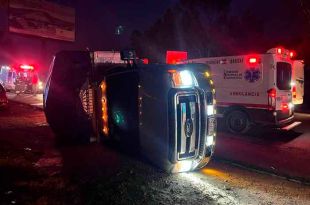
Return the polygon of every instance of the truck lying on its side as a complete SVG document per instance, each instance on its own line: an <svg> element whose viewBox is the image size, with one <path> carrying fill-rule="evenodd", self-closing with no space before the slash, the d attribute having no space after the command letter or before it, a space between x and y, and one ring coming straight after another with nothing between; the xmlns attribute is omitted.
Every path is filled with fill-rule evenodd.
<svg viewBox="0 0 310 205"><path fill-rule="evenodd" d="M93 138L97 141L115 140L128 150L139 150L140 154L157 166L169 172L179 172L188 171L203 167L209 162L215 146L216 124L214 101L214 92L209 75L206 75L209 71L206 65L200 64L183 65L147 64L138 63L133 52L123 52L122 62L105 62L104 58L105 52L64 51L57 54L52 62L44 94L44 110L48 122L60 141L69 143L82 142L88 142Z"/></svg>

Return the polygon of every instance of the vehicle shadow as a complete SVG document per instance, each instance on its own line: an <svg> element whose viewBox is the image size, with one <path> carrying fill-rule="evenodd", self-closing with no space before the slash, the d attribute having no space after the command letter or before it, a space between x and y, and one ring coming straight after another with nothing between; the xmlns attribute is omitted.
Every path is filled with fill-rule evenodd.
<svg viewBox="0 0 310 205"><path fill-rule="evenodd" d="M247 140L254 141L258 143L275 144L283 144L292 141L302 135L303 133L293 130L289 130L289 131L273 128L261 126L257 126L253 127L245 134L235 134L231 133L225 128L225 124L221 121L218 121L218 124L217 128L218 132L220 132L222 136L228 136L232 137L237 138L240 140Z"/></svg>
<svg viewBox="0 0 310 205"><path fill-rule="evenodd" d="M294 140L303 134L294 130L287 130L289 131L284 130L271 128L263 127L254 127L256 128L252 128L246 136L260 140L267 142L265 143L284 144Z"/></svg>
<svg viewBox="0 0 310 205"><path fill-rule="evenodd" d="M99 176L107 177L116 173L117 173L120 168L121 161L120 154L114 150L100 143L95 144L81 145L63 146L57 148L61 154L62 160L62 171L64 175L78 179L87 181L95 178Z"/></svg>

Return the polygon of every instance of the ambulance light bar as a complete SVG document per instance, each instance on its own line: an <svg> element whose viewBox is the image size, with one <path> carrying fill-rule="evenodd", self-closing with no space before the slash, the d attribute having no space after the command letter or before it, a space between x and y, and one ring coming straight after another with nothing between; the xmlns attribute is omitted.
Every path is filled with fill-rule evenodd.
<svg viewBox="0 0 310 205"><path fill-rule="evenodd" d="M34 66L30 65L21 65L19 66L21 69L28 70L34 70Z"/></svg>
<svg viewBox="0 0 310 205"><path fill-rule="evenodd" d="M294 51L290 51L287 49L282 48L284 47L279 47L277 48L273 48L267 51L267 53L272 54L283 55L285 57L294 58L296 56L296 52Z"/></svg>

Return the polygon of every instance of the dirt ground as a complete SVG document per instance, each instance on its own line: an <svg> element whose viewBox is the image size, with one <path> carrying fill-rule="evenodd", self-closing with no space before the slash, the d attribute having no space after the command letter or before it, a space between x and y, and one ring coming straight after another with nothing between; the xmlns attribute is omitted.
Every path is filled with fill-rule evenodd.
<svg viewBox="0 0 310 205"><path fill-rule="evenodd" d="M259 173L221 161L212 161L209 166L197 172L176 174L172 175L165 173L139 158L127 156L117 150L102 144L91 144L82 146L60 147L56 146L54 136L52 132L45 121L43 111L21 104L10 102L10 109L0 112L0 204L111 204L310 204L310 187L307 185L289 181L285 179L264 173Z"/></svg>

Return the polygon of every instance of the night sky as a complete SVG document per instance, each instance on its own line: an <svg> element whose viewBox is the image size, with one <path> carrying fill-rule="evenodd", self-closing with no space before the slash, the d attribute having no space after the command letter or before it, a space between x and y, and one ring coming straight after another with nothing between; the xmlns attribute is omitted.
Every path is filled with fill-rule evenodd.
<svg viewBox="0 0 310 205"><path fill-rule="evenodd" d="M2 39L2 42L11 41L13 45L11 49L15 52L10 52L11 58L18 61L22 60L39 62L46 71L53 55L60 50L84 49L88 48L92 50L110 50L128 47L130 44L130 36L133 30L137 29L143 31L150 27L157 19L161 17L168 8L180 1L178 0L77 0L48 0L50 1L68 5L76 8L76 42L72 43L48 39L44 39L30 36L22 36L18 34L7 33ZM281 6L281 0L275 0L271 1L267 0L255 1L233 0L231 12L237 14L248 8L259 18L264 18L268 17L270 23L267 26L265 35L270 36L281 36L279 42L294 33L296 29L286 29L288 22L281 21L282 15L287 14L291 15L290 28L294 25L300 25L295 22L299 18L294 18L294 14L291 14L289 7ZM0 9L0 29L8 31L7 18L8 15L4 8ZM121 36L115 35L115 30L118 25L122 25L125 29ZM275 22L277 28L275 29Z"/></svg>
<svg viewBox="0 0 310 205"><path fill-rule="evenodd" d="M171 6L180 0L116 0L80 0L76 1L72 0L48 0L50 1L76 8L76 41L73 43L48 39L44 39L31 36L25 36L7 32L2 38L3 41L11 41L13 46L11 46L14 52L8 52L1 50L2 54L6 52L6 61L26 62L40 64L43 70L42 74L45 75L53 55L60 50L79 50L88 48L92 50L117 50L120 48L128 47L130 43L130 36L132 31L136 29L143 31L151 25ZM0 8L0 29L3 31L8 31L8 12L4 8ZM124 32L119 36L115 35L115 30L118 25L124 26Z"/></svg>
<svg viewBox="0 0 310 205"><path fill-rule="evenodd" d="M106 48L110 48L119 47L119 44L128 44L131 32L135 29L143 30L147 28L159 18L164 12L168 8L179 0L155 0L151 1L139 0L115 0L111 1L107 0L104 1L100 0L92 0L90 1L79 1L76 6L77 8L77 27L78 31L77 35L77 39L81 41L82 46L87 46L87 43L93 49L105 47ZM121 37L121 41L115 34L115 29L118 24L124 26L124 31ZM86 30L90 32L83 32Z"/></svg>

